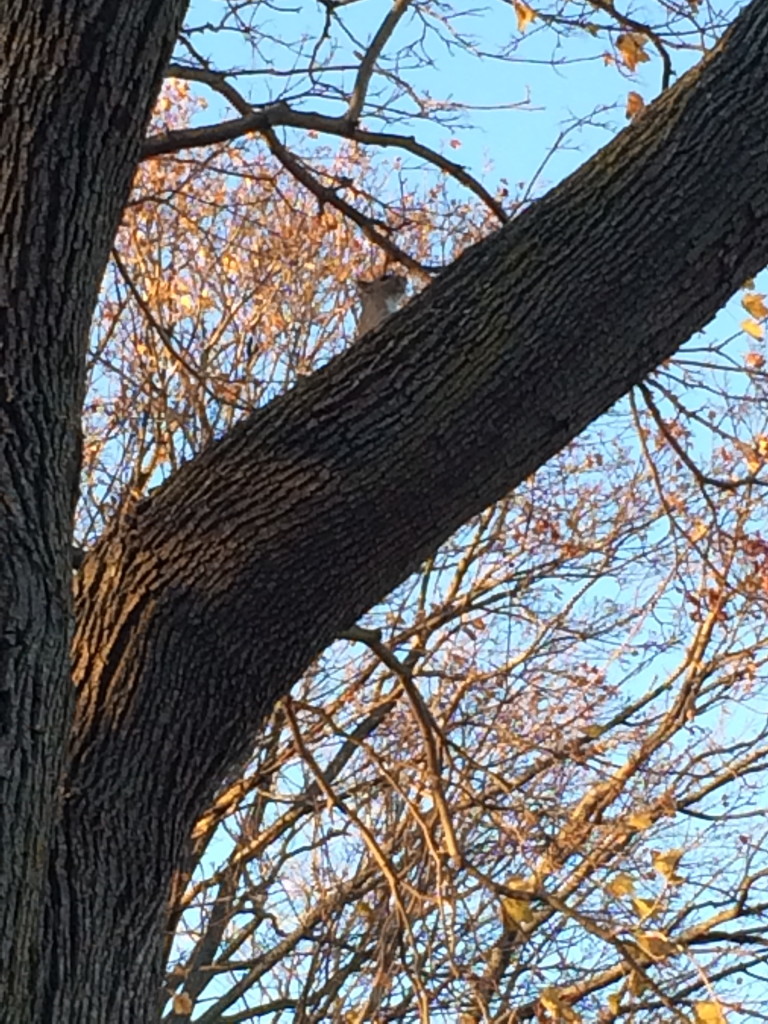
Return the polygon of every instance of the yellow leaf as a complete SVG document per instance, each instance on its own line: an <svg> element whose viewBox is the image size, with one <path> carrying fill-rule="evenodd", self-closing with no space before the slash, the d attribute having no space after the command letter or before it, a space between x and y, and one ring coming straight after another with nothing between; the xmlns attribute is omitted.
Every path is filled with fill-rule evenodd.
<svg viewBox="0 0 768 1024"><path fill-rule="evenodd" d="M506 928L512 925L530 925L534 919L529 900L519 900L508 897L502 897L501 904L502 920Z"/></svg>
<svg viewBox="0 0 768 1024"><path fill-rule="evenodd" d="M541 1005L552 1017L555 1022L566 1024L580 1024L582 1018L560 995L558 989L552 986L547 986L540 994L539 1001Z"/></svg>
<svg viewBox="0 0 768 1024"><path fill-rule="evenodd" d="M768 307L764 304L765 295L760 293L749 293L743 297L741 301L742 305L751 316L756 320L761 320L768 317Z"/></svg>
<svg viewBox="0 0 768 1024"><path fill-rule="evenodd" d="M617 37L616 44L624 64L629 68L630 72L634 72L638 64L651 60L644 49L647 39L642 33L632 32L622 34Z"/></svg>
<svg viewBox="0 0 768 1024"><path fill-rule="evenodd" d="M727 1020L719 1004L711 1001L701 1001L693 1003L694 1014L694 1018L697 1024L727 1024Z"/></svg>
<svg viewBox="0 0 768 1024"><path fill-rule="evenodd" d="M648 828L652 825L654 820L652 815L648 811L644 811L631 815L626 824L631 828L637 830L643 830Z"/></svg>
<svg viewBox="0 0 768 1024"><path fill-rule="evenodd" d="M672 885L680 884L683 880L676 872L683 854L682 849L671 849L667 851L654 851L652 854L652 864L655 870L660 874Z"/></svg>
<svg viewBox="0 0 768 1024"><path fill-rule="evenodd" d="M630 894L634 891L634 882L631 876L623 871L617 874L608 882L606 887L612 895L619 897Z"/></svg>
<svg viewBox="0 0 768 1024"><path fill-rule="evenodd" d="M663 932L657 931L636 932L635 937L638 947L650 958L654 960L663 960L675 951L675 945Z"/></svg>
<svg viewBox="0 0 768 1024"><path fill-rule="evenodd" d="M760 324L753 320L743 320L740 327L749 335L757 340L762 340L764 333L763 328Z"/></svg>
<svg viewBox="0 0 768 1024"><path fill-rule="evenodd" d="M633 897L631 902L641 920L646 918L652 915L656 906L656 901L641 898Z"/></svg>
<svg viewBox="0 0 768 1024"><path fill-rule="evenodd" d="M709 531L709 526L705 521L698 519L695 522L690 532L689 537L692 542L696 542L706 536Z"/></svg>
<svg viewBox="0 0 768 1024"><path fill-rule="evenodd" d="M502 922L505 927L531 925L534 920L530 899L513 897L502 895L500 901ZM510 889L528 891L532 886L532 881L521 876L511 876L505 886Z"/></svg>
<svg viewBox="0 0 768 1024"><path fill-rule="evenodd" d="M531 8L524 0L514 0L514 5L517 21L518 28L521 33L525 31L537 15L536 11Z"/></svg>
<svg viewBox="0 0 768 1024"><path fill-rule="evenodd" d="M621 993L612 993L607 1000L607 1005L611 1014L618 1015L621 1007Z"/></svg>

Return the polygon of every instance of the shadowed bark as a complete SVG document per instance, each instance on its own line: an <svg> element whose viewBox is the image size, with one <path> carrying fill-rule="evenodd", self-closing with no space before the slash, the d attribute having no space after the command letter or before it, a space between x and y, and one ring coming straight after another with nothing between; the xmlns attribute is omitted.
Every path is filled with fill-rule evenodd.
<svg viewBox="0 0 768 1024"><path fill-rule="evenodd" d="M0 18L0 1020L15 1024L52 1019L41 1006L41 934L51 838L60 812L59 783L73 706L68 655L72 629L70 547L80 459L80 418L88 330L107 256L130 186L143 134L186 4L180 0L133 0L128 4L97 0L61 4L42 0L8 0ZM92 1019L112 1019L94 1009ZM58 941L49 924L48 940Z"/></svg>
<svg viewBox="0 0 768 1024"><path fill-rule="evenodd" d="M1 297L4 410L11 442L2 464L12 499L0 501L3 638L3 739L11 741L1 780L16 787L3 807L2 838L14 837L14 856L2 862L3 884L27 887L2 906L3 972L15 941L20 965L36 964L35 908L47 900L43 967L33 969L31 984L45 987L45 1009L28 1011L17 988L15 1020L147 1022L157 1018L164 903L189 830L223 776L244 763L264 716L319 651L406 576L464 521L518 484L705 324L741 284L768 262L768 137L758 127L768 112L768 8L757 0L747 8L719 49L567 181L495 235L468 251L421 296L293 391L256 413L115 522L76 576L73 670L78 698L64 769L62 820L54 830L55 786L66 728L67 571L82 358L89 314L162 65L183 5L143 1L118 7L126 22L145 17L144 48L135 31L114 29L113 5L92 3L92 67L109 67L114 89L89 91L89 66L60 66L55 96L30 68L14 102L25 103L45 140L46 163L21 168L32 184L5 183L0 191L4 268L12 243L33 276ZM92 132L86 156L62 128L63 118ZM51 251L28 243L39 216ZM71 184L51 199L54 172ZM50 883L44 880L51 834Z"/></svg>

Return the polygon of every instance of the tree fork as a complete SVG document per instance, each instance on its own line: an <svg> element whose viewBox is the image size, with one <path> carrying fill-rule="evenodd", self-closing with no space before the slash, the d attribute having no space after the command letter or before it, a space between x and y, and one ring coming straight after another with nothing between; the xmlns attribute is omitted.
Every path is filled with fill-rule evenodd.
<svg viewBox="0 0 768 1024"><path fill-rule="evenodd" d="M45 4L13 4L4 62L21 70L3 92L3 139L12 169L0 187L0 348L5 447L0 517L3 668L2 949L0 1008L15 1023L157 1020L163 912L171 876L192 825L223 776L246 760L262 718L320 650L407 575L461 523L519 483L705 324L740 284L768 262L768 138L756 129L768 110L768 8L756 0L739 17L719 48L575 174L507 226L463 255L429 290L297 389L251 416L113 525L77 575L73 664L78 709L68 730L69 549L82 370L90 310L139 150L141 135L185 4L144 0L118 5L93 2L87 26ZM60 809L56 786L68 736ZM39 908L47 905L43 945L39 933Z"/></svg>

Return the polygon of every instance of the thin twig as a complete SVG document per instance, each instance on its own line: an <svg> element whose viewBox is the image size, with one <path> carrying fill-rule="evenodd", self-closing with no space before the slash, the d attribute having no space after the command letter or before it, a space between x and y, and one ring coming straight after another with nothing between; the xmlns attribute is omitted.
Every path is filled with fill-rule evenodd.
<svg viewBox="0 0 768 1024"><path fill-rule="evenodd" d="M143 144L142 159L175 153L183 149L220 144L253 133L263 134L278 127L291 127L347 139L360 144L399 149L422 158L453 178L474 194L491 210L501 223L508 221L509 216L500 202L460 164L450 160L411 136L384 132L374 132L359 128L350 116L338 117L311 112L295 111L284 100L254 108L223 74L207 69L172 65L168 71L169 76L204 84L221 94L242 116L211 125L170 131L149 137Z"/></svg>

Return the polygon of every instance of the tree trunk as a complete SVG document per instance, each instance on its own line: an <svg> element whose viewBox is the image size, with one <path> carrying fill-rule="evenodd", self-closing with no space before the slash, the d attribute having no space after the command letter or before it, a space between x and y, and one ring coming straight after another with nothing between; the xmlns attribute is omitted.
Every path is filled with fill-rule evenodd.
<svg viewBox="0 0 768 1024"><path fill-rule="evenodd" d="M768 7L756 0L746 9L722 47L572 177L508 226L461 257L425 294L299 387L255 414L116 522L77 574L73 671L78 697L64 770L63 809L49 862L60 751L68 724L66 692L67 572L64 558L74 487L75 420L87 320L155 86L182 4L134 2L97 6L103 19L83 27L34 25L13 88L18 171L2 187L4 281L11 281L1 307L9 439L0 536L12 553L3 562L4 722L11 745L2 780L15 786L3 820L3 951L14 941L15 969L44 978L45 1007L29 1012L28 991L12 980L12 1021L143 1023L156 1020L164 901L189 830L223 776L244 763L264 715L320 650L407 575L461 523L519 483L706 323L740 284L768 262L768 137L758 127L768 113ZM36 964L37 912L49 863L44 965ZM64 33L67 40L55 54L43 50ZM57 67L55 76L40 73L44 58Z"/></svg>
<svg viewBox="0 0 768 1024"><path fill-rule="evenodd" d="M51 1019L41 1005L41 925L46 896L50 846L59 815L61 770L73 708L69 653L72 630L70 549L73 509L77 493L84 358L90 320L110 246L127 194L153 99L185 6L181 1L133 0L128 4L91 0L75 3L12 0L3 4L0 48L0 453L0 1019L16 1024ZM110 1013L87 1018L107 1021Z"/></svg>

